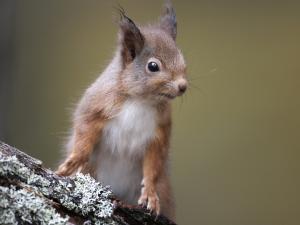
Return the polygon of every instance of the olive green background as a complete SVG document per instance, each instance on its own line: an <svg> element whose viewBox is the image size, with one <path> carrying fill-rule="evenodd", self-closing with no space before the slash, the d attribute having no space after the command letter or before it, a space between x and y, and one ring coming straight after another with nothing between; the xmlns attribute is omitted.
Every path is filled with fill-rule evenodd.
<svg viewBox="0 0 300 225"><path fill-rule="evenodd" d="M191 86L187 94L173 103L173 128L171 157L172 173L172 180L176 198L178 223L185 225L195 224L212 225L300 225L300 219L300 78L300 4L295 1L176 1L174 3L177 13L178 23L178 44L186 58ZM61 157L59 153L63 148L63 142L68 132L72 110L86 87L93 82L112 57L117 37L116 9L117 1L75 0L18 0L16 4L14 23L13 41L14 63L12 85L8 95L9 105L0 109L7 111L6 141L43 160L47 167L55 168ZM159 17L163 1L121 0L119 2L133 20L143 23L154 21Z"/></svg>

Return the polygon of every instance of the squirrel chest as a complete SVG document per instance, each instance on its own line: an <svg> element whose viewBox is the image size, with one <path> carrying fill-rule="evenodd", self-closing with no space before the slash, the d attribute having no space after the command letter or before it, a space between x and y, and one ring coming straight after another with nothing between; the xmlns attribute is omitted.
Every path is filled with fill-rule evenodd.
<svg viewBox="0 0 300 225"><path fill-rule="evenodd" d="M145 205L152 212L174 218L174 207L168 167L169 159L169 150L171 126L171 101L185 92L188 84L186 75L187 69L183 55L176 44L177 24L175 12L170 1L166 0L163 13L159 22L146 26L138 26L129 18L120 6L119 10L120 16L119 26L118 43L115 54L112 60L103 72L87 90L79 103L74 114L72 132L67 147L69 152L67 157L57 170L58 175L69 176L77 172L89 173L104 185L109 185L117 198L131 205Z"/></svg>
<svg viewBox="0 0 300 225"><path fill-rule="evenodd" d="M104 128L101 138L100 144L95 151L98 155L96 158L96 173L97 179L101 181L104 185L110 185L115 194L120 198L125 200L129 203L135 203L140 193L142 177L142 158L148 144L155 137L156 119L156 109L152 105L145 101L141 100L127 100L123 105L117 116L108 122Z"/></svg>

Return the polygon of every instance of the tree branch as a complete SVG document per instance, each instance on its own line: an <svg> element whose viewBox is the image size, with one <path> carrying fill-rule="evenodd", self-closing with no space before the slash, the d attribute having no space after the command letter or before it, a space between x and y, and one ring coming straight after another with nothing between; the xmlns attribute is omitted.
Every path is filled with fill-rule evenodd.
<svg viewBox="0 0 300 225"><path fill-rule="evenodd" d="M138 225L143 224L152 225L176 225L164 216L155 216L145 209L135 206L129 206L116 199L109 188L103 186L88 175L77 174L73 177L62 177L57 175L52 171L47 169L42 166L42 162L0 141L0 224L53 224L57 225L70 224L81 224L85 225L94 224L103 224Z"/></svg>

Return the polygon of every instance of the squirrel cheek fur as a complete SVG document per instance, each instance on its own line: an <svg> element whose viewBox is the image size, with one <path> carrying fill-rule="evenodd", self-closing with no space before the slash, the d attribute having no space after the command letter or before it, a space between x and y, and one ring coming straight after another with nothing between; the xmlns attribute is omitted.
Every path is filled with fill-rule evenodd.
<svg viewBox="0 0 300 225"><path fill-rule="evenodd" d="M170 101L176 97L182 95L187 88L186 67L183 57L175 42L177 31L177 26L175 13L170 1L166 1L163 15L158 23L146 26L138 26L120 10L121 17L120 21L119 42L114 58L101 75L85 92L74 113L72 132L67 145L67 156L65 160L59 167L57 171L59 175L69 176L77 172L89 173L105 185L110 185L117 197L126 203L143 205L153 212L160 213L174 220L174 201L170 185L168 164L170 135L171 131L171 112Z"/></svg>

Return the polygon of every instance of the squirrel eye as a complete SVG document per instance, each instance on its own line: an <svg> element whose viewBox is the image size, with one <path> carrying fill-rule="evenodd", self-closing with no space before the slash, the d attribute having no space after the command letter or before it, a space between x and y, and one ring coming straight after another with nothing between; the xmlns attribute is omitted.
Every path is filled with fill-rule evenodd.
<svg viewBox="0 0 300 225"><path fill-rule="evenodd" d="M157 63L152 61L148 63L148 67L149 71L154 72L158 72L159 71L159 67Z"/></svg>

